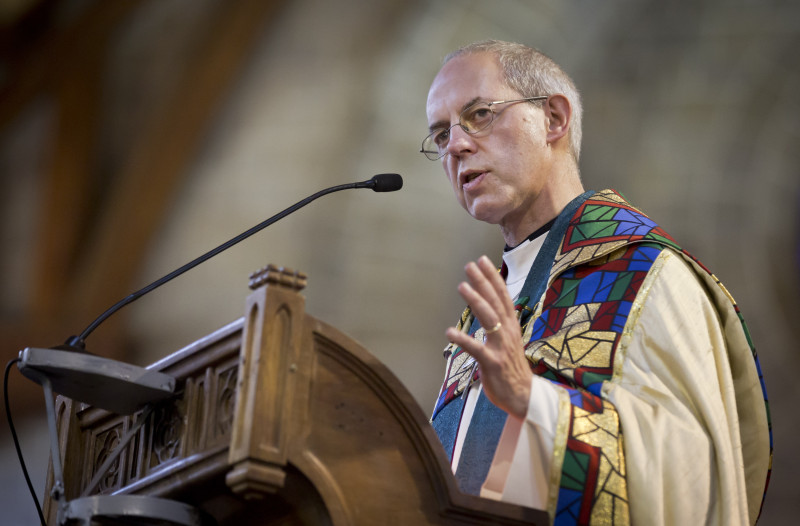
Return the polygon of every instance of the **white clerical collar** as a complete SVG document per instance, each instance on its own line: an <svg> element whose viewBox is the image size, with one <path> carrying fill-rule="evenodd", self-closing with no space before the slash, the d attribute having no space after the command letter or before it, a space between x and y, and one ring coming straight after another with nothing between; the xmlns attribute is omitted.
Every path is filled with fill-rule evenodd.
<svg viewBox="0 0 800 526"><path fill-rule="evenodd" d="M503 253L503 260L508 270L506 281L507 288L512 299L517 300L531 267L543 244L548 231L544 231L536 237L532 239L527 239L516 247Z"/></svg>

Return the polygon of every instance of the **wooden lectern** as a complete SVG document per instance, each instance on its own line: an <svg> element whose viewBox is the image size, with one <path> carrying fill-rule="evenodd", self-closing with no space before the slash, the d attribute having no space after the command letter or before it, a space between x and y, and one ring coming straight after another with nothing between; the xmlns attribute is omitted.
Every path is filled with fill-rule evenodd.
<svg viewBox="0 0 800 526"><path fill-rule="evenodd" d="M548 524L547 513L460 493L440 444L424 413L398 379L363 347L334 328L306 314L300 290L306 285L305 275L270 266L252 275L245 316L149 367L177 378L179 395L155 408L90 494L155 496L191 504L209 513L221 525L365 525ZM124 417L58 396L56 404L59 442L67 500L83 496L96 471L143 412ZM48 501L44 510L49 524L55 524L56 507ZM51 475L45 495L50 494Z"/></svg>

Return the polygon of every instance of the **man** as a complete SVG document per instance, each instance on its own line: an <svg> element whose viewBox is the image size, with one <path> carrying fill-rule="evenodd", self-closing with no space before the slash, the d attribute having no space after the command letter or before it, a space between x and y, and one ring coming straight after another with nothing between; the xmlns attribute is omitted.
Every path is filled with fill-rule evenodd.
<svg viewBox="0 0 800 526"><path fill-rule="evenodd" d="M468 305L457 326L448 328L447 371L432 419L463 491L546 510L555 524L748 524L757 521L771 463L771 441L766 400L755 355L734 301L714 277L653 222L614 191L584 192L578 171L581 107L578 93L569 77L545 55L522 45L487 40L451 53L431 85L426 106L430 132L421 149L429 159L440 160L459 203L476 219L498 225L507 244L500 273L486 256L465 266L467 280L457 288Z"/></svg>

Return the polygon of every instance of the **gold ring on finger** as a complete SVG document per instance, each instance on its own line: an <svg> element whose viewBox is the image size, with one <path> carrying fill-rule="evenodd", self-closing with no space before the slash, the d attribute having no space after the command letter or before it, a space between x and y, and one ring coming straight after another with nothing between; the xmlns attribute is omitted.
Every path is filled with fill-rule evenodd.
<svg viewBox="0 0 800 526"><path fill-rule="evenodd" d="M486 335L489 335L499 331L503 325L498 321L496 325L494 325L491 329L487 329L485 332Z"/></svg>

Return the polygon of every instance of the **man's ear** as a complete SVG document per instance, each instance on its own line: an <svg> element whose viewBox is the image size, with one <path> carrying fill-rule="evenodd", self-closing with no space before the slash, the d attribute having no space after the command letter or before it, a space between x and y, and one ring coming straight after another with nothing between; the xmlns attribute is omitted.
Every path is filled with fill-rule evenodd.
<svg viewBox="0 0 800 526"><path fill-rule="evenodd" d="M554 144L562 138L567 136L569 128L571 124L571 106L569 100L563 95L557 94L549 97L544 106L544 110L548 125L547 132L547 143Z"/></svg>

